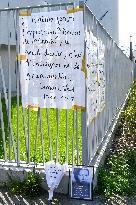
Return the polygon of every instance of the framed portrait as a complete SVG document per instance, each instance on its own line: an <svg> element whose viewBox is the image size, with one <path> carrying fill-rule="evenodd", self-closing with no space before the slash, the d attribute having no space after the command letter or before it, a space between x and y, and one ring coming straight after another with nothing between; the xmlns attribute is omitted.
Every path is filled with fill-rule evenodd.
<svg viewBox="0 0 136 205"><path fill-rule="evenodd" d="M89 200L93 200L93 187L94 171L94 167L88 167L74 166L73 168L72 166L71 181L71 198L84 199Z"/></svg>

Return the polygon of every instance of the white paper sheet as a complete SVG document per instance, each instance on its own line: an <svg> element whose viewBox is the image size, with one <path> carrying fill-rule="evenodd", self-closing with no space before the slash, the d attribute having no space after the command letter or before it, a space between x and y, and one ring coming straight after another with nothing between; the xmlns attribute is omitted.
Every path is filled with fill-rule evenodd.
<svg viewBox="0 0 136 205"><path fill-rule="evenodd" d="M89 119L91 121L95 118L96 118L98 113L102 111L105 105L105 89L106 85L105 70L105 47L102 41L101 40L96 38L91 31L86 31L86 58L87 76L88 76L87 81L87 107Z"/></svg>
<svg viewBox="0 0 136 205"><path fill-rule="evenodd" d="M31 16L20 16L19 20L20 30L20 54L25 54L27 59L21 62L21 72L20 72L22 99L22 103L24 107L27 107L28 105L51 108L64 108L68 109L75 105L81 106L85 107L85 74L81 71L82 65L82 61L84 53L84 35L83 16L83 12L78 12L68 15L66 11L54 11L50 12L33 13Z"/></svg>

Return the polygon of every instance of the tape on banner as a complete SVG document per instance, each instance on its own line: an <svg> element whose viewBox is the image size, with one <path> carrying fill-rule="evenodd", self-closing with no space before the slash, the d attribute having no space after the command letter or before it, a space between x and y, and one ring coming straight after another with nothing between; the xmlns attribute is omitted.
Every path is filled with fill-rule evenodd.
<svg viewBox="0 0 136 205"><path fill-rule="evenodd" d="M105 110L106 106L104 104L103 107L101 111L101 113Z"/></svg>
<svg viewBox="0 0 136 205"><path fill-rule="evenodd" d="M95 121L95 117L94 117L88 121L92 122L90 123L94 123Z"/></svg>
<svg viewBox="0 0 136 205"><path fill-rule="evenodd" d="M20 13L19 11L19 16L31 16L32 13L29 11L21 11Z"/></svg>
<svg viewBox="0 0 136 205"><path fill-rule="evenodd" d="M100 85L99 76L97 72L97 81L99 87Z"/></svg>
<svg viewBox="0 0 136 205"><path fill-rule="evenodd" d="M81 71L85 73L85 78L87 78L87 73L86 64L86 60L84 55L82 61L82 66Z"/></svg>
<svg viewBox="0 0 136 205"><path fill-rule="evenodd" d="M80 110L83 112L87 111L86 110L86 108L82 106L74 105L73 104L72 109L77 110L75 109Z"/></svg>
<svg viewBox="0 0 136 205"><path fill-rule="evenodd" d="M29 108L32 110L37 112L39 107L37 106L28 105L26 108L28 109Z"/></svg>
<svg viewBox="0 0 136 205"><path fill-rule="evenodd" d="M25 54L20 54L16 56L16 60L20 61L24 61L27 60L27 55Z"/></svg>
<svg viewBox="0 0 136 205"><path fill-rule="evenodd" d="M75 13L76 12L83 11L84 9L84 8L80 6L80 8L78 5L77 7L68 9L67 12L67 14Z"/></svg>
<svg viewBox="0 0 136 205"><path fill-rule="evenodd" d="M97 114L96 118L99 117L102 111L101 112L97 112Z"/></svg>

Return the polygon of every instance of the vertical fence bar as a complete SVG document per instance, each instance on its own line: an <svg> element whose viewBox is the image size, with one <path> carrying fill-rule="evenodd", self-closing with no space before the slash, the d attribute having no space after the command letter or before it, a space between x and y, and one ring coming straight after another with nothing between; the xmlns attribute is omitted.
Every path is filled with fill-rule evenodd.
<svg viewBox="0 0 136 205"><path fill-rule="evenodd" d="M88 128L89 126L88 130L89 128L88 132L91 134L89 134L88 145L90 160L89 158L90 162L92 158L94 153L94 141L93 143L94 137L94 132L93 121L91 122L89 122ZM95 18L96 17L92 16L92 22L91 29L90 29L93 34L94 26Z"/></svg>
<svg viewBox="0 0 136 205"><path fill-rule="evenodd" d="M76 144L77 158L77 166L79 163L79 149L78 136L78 110L76 108Z"/></svg>
<svg viewBox="0 0 136 205"><path fill-rule="evenodd" d="M112 95L111 86L111 79L110 74L111 70L112 58L112 43L110 40L109 45L110 43L109 52L109 60L108 58L109 64L108 63L109 66L107 71L108 75L108 84L107 82L108 94L107 92L108 96L108 102L107 100L108 105L107 120L108 120L107 123L107 131L109 128L110 122L111 110L110 112L111 106L111 100L109 95L110 91Z"/></svg>
<svg viewBox="0 0 136 205"><path fill-rule="evenodd" d="M74 165L74 140L75 126L75 112L74 109L72 115L73 121L72 126L73 124L72 129L72 165Z"/></svg>
<svg viewBox="0 0 136 205"><path fill-rule="evenodd" d="M68 147L69 149L68 142L68 110L66 108L66 163L68 163Z"/></svg>
<svg viewBox="0 0 136 205"><path fill-rule="evenodd" d="M95 116L94 123L94 152L95 154L97 149L97 145L98 141L97 143L98 131L98 125L97 127L98 123L98 114L96 118ZM97 45L97 87L98 85L98 26L96 18L95 20L96 27L96 31ZM98 108L98 102L97 103L97 110ZM98 110L95 111L98 112ZM98 98L96 99L98 100Z"/></svg>
<svg viewBox="0 0 136 205"><path fill-rule="evenodd" d="M22 105L22 111L23 123L24 137L26 149L26 158L28 155L27 142L27 135L26 124L25 111L24 107Z"/></svg>
<svg viewBox="0 0 136 205"><path fill-rule="evenodd" d="M20 163L20 143L19 128L19 102L20 98L19 100L20 96L20 82L19 78L20 80L19 67L19 62L17 58L16 65L16 70L17 86L17 165L21 164ZM16 35L16 52L18 57L19 51L19 40L18 36L19 28L18 30L19 24L19 20L18 22L19 15L19 11L16 11L16 32L17 30Z"/></svg>
<svg viewBox="0 0 136 205"><path fill-rule="evenodd" d="M82 112L81 115L81 117L82 121L81 119L82 125L82 163L83 165L87 165L88 161L88 157L87 159L88 155L88 147L87 138L87 134L86 123L87 125L86 120L86 112Z"/></svg>
<svg viewBox="0 0 136 205"><path fill-rule="evenodd" d="M11 75L10 60L11 56L10 47L10 36L11 38L10 34L11 36L10 27L9 21L10 17L10 11L7 11L7 16L8 22L7 20L8 26L7 24L8 32L8 118L11 123ZM11 131L9 127L9 160L11 160L11 151L12 147L11 136ZM9 5L8 6L9 8Z"/></svg>
<svg viewBox="0 0 136 205"><path fill-rule="evenodd" d="M34 164L36 164L37 148L38 140L38 128L39 114L40 110L39 109L41 108L38 108L37 116L36 127L36 136L35 143L34 156Z"/></svg>
<svg viewBox="0 0 136 205"><path fill-rule="evenodd" d="M56 140L56 164L58 162L58 158L59 152L58 153L59 139L59 111L57 107L56 112L56 123L57 127Z"/></svg>
<svg viewBox="0 0 136 205"><path fill-rule="evenodd" d="M50 126L49 115L49 111L47 107L46 109L46 116L47 120L48 132L49 146L50 156L50 160L54 159L53 158L52 147L52 141L50 131Z"/></svg>
<svg viewBox="0 0 136 205"><path fill-rule="evenodd" d="M87 112L81 111L81 121L82 127L81 125L82 131L82 163L83 165L87 165L88 163L88 146L87 131ZM85 17L86 9L85 4L83 4L83 16L84 30L85 33L85 21L86 21ZM87 108L87 91L86 78L85 81L85 108ZM85 50L86 46L85 39L84 40L84 53L86 49ZM83 54L86 56L86 53Z"/></svg>
<svg viewBox="0 0 136 205"><path fill-rule="evenodd" d="M14 145L13 146L15 161L17 161L16 151L16 147L15 147L13 134L12 130L11 113L11 71L10 62L11 64L10 59L11 59L10 42L11 37L10 26L9 22L10 16L10 11L7 11L7 15L8 23L7 21L8 35L8 97L7 99L6 89L5 82L4 80L3 82L3 86L5 87L4 89L4 93L5 97L6 105L8 116L8 120L9 136L9 162L11 159L11 155L12 147L10 146ZM3 76L3 81L4 79L4 75L3 72L1 73Z"/></svg>
<svg viewBox="0 0 136 205"><path fill-rule="evenodd" d="M68 165L68 159L69 161L68 154L68 147L69 149L68 142L68 109L66 109L66 162ZM66 4L65 8L67 12L68 9L68 6Z"/></svg>
<svg viewBox="0 0 136 205"><path fill-rule="evenodd" d="M3 142L4 156L4 160L7 161L7 157L6 144L5 133L4 126L4 122L3 113L2 106L1 95L1 91L0 94L0 119L1 123L2 135ZM1 58L0 60L1 62Z"/></svg>
<svg viewBox="0 0 136 205"><path fill-rule="evenodd" d="M75 111L73 108L72 115L72 165L76 164L75 163L74 158L75 153L74 152L74 146L75 138L74 140L75 136L74 137L75 133ZM73 8L74 9L76 5L74 1ZM74 26L75 26L75 25L73 22Z"/></svg>
<svg viewBox="0 0 136 205"><path fill-rule="evenodd" d="M109 110L108 105L109 101L108 100L109 96L108 98L109 88L109 68L110 60L109 62L110 54L110 45L108 37L106 37L106 55L105 60L106 68L105 66L106 78L106 99L105 97L106 101L106 105L105 120L105 133L107 131L108 119L108 114Z"/></svg>
<svg viewBox="0 0 136 205"><path fill-rule="evenodd" d="M43 166L45 162L44 149L44 139L42 127L42 121L41 108L39 110L39 114L40 126L40 130L41 140L42 150L42 154ZM38 10L40 13L42 9L39 8ZM43 7L43 9L44 9L44 8Z"/></svg>
<svg viewBox="0 0 136 205"><path fill-rule="evenodd" d="M30 163L30 107L28 107L28 133L27 146L28 153L27 158L27 163Z"/></svg>
<svg viewBox="0 0 136 205"><path fill-rule="evenodd" d="M92 159L94 157L95 151L95 117L92 121Z"/></svg>
<svg viewBox="0 0 136 205"><path fill-rule="evenodd" d="M50 160L54 159L53 158L53 154L52 145L52 140L50 132L50 128L49 115L49 110L47 107L46 112L47 117L48 131L49 142L50 156ZM48 8L48 12L52 11L51 10L51 7L50 6L46 7Z"/></svg>
<svg viewBox="0 0 136 205"><path fill-rule="evenodd" d="M31 139L31 135L30 128L31 128L30 121L30 108L28 105L28 134L27 147L28 153L27 162L30 163L30 146L31 140L30 137ZM32 8L29 8L28 11L32 12Z"/></svg>
<svg viewBox="0 0 136 205"><path fill-rule="evenodd" d="M40 124L40 128L41 140L42 148L42 152L43 166L45 162L44 149L44 138L42 130L42 121L41 108L39 111Z"/></svg>

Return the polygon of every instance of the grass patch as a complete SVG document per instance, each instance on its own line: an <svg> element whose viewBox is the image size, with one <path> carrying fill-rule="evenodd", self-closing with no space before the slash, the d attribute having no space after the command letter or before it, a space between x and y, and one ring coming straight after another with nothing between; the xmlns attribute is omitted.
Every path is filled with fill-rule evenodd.
<svg viewBox="0 0 136 205"><path fill-rule="evenodd" d="M96 191L96 193L103 194L108 198L114 196L120 195L121 196L125 196L136 195L136 82L134 82L131 91L125 110L122 113L121 118L118 129L115 135L115 139L114 139L110 154L107 158L103 167L99 169L98 180L98 185Z"/></svg>
<svg viewBox="0 0 136 205"><path fill-rule="evenodd" d="M42 162L42 148L40 128L40 122L39 120L38 127L38 133L37 148L35 148L36 138L37 113L31 109L30 114L30 157L31 161ZM28 140L28 109L24 109L24 119L23 116L22 107L20 101L19 112L19 121L20 155L20 160L23 161L27 161L26 150L26 143ZM59 113L59 138L58 142L59 158L59 162L61 163L65 163L66 159L66 110L60 110ZM41 109L42 126L42 130L44 142L44 151L45 161L49 161L50 159L50 152L49 139L48 132L47 117L46 109ZM56 109L49 109L50 134L52 143L52 148L53 158L55 161L56 155L56 138L57 134L56 113ZM16 147L17 149L17 108L16 97L13 97L11 101L11 118L13 134ZM68 137L69 163L72 163L72 146L73 114L73 110L69 110L68 113ZM3 99L2 101L4 123L6 139L7 155L9 158L9 137L8 120L7 116L5 103ZM78 111L78 142L79 154L80 164L82 160L82 148L81 125L81 113L82 112ZM2 159L4 155L3 146L2 135L2 131L0 126L0 139L1 143L0 148L0 158ZM74 126L75 131L74 138L74 155L75 163L77 158L76 145L76 126ZM11 159L14 160L13 147L12 148ZM26 133L26 137L24 134L24 126L25 124ZM36 158L34 159L35 154L35 150L37 150L36 153ZM76 119L76 111L74 114ZM25 122L24 124L24 120L25 118Z"/></svg>

